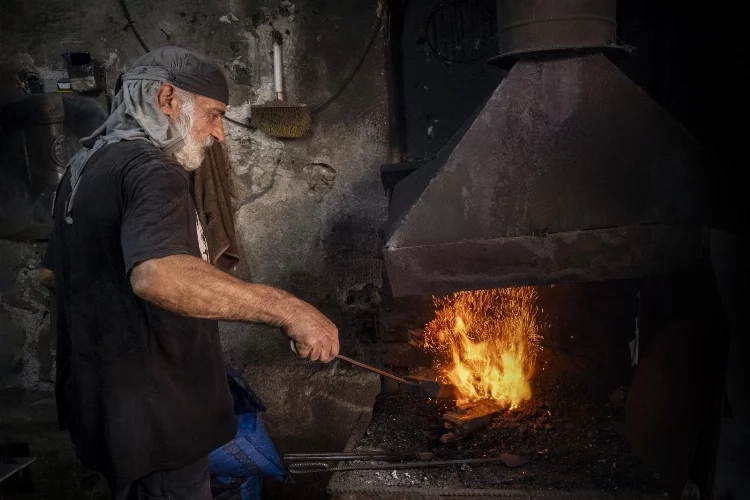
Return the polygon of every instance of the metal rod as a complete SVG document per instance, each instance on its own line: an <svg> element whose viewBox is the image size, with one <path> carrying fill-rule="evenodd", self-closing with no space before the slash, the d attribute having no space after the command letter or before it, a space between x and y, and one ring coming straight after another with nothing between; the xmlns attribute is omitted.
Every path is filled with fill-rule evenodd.
<svg viewBox="0 0 750 500"><path fill-rule="evenodd" d="M315 461L344 461L357 460L388 461L401 461L410 459L425 460L431 459L434 455L430 452L414 452L402 454L386 452L335 452L333 453L292 453L284 455L284 460Z"/></svg>
<svg viewBox="0 0 750 500"><path fill-rule="evenodd" d="M285 456L284 460L313 461L342 461L361 460L384 461L396 461L405 460L409 458L404 456L396 455L388 455L384 454L380 455L355 454L351 455L341 454L331 454L329 455L297 456Z"/></svg>
<svg viewBox="0 0 750 500"><path fill-rule="evenodd" d="M359 451L355 452L334 452L326 453L328 452L308 453L289 453L284 455L284 459L313 458L333 457L346 456L346 457L353 456L406 456L406 454L400 454L392 452L382 451Z"/></svg>
<svg viewBox="0 0 750 500"><path fill-rule="evenodd" d="M404 379L397 376L391 373L384 371L363 363L359 362L355 360L342 355L337 355L336 358L346 361L354 365L370 371L384 376L405 384L420 387L421 384Z"/></svg>
<svg viewBox="0 0 750 500"><path fill-rule="evenodd" d="M295 464L288 465L289 471L293 474L359 470L382 470L423 468L458 465L474 465L500 463L504 463L504 460L500 458L484 458L482 459L475 459L436 461L410 462L393 464L358 465L334 467L327 467L327 464L317 463Z"/></svg>
<svg viewBox="0 0 750 500"><path fill-rule="evenodd" d="M347 362L367 370L384 376L405 384L419 387L421 388L423 384L401 378L391 373L381 370L369 365L362 363L343 355L337 355L336 358ZM290 339L290 346L292 351L296 354L298 354L294 339Z"/></svg>

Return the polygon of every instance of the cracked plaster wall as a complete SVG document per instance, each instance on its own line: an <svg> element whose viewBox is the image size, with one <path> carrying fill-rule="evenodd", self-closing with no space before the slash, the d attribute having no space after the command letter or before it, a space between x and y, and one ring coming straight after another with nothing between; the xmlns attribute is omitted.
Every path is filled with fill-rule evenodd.
<svg viewBox="0 0 750 500"><path fill-rule="evenodd" d="M374 313L372 294L359 292L380 284L381 264L376 230L385 216L385 201L379 179L379 165L387 161L387 94L384 77L385 44L383 30L358 75L337 101L315 116L311 133L301 140L282 141L226 123L226 146L233 176L236 225L243 258L232 272L243 278L284 288L323 308L341 327L343 348L353 355L362 354L362 339L369 335ZM230 84L229 117L245 121L252 105L272 99L271 31L278 30L283 36L284 75L288 101L304 102L314 107L332 95L363 53L380 7L376 0L222 1L162 1L128 0L131 15L148 46L178 45L203 53L222 67ZM130 32L117 2L84 4L65 0L37 2L5 0L0 20L3 48L0 70L6 74L32 73L38 75L50 92L57 79L66 75L62 51L89 51L106 75L109 92L119 74L143 52ZM369 409L377 387L376 379L337 365L324 367L295 360L281 335L264 328L238 324L223 324L222 339L227 358L244 371L269 408L268 425L277 437L298 436L308 431L305 422L313 426L312 415L301 424L289 416L315 403L326 386L339 387L340 395L325 395L335 416L337 408ZM40 338L49 345L48 299L33 280L44 245L2 241L0 320L3 338L0 359L0 386L52 389L40 368ZM343 428L352 423L342 416ZM369 297L364 304L355 297Z"/></svg>

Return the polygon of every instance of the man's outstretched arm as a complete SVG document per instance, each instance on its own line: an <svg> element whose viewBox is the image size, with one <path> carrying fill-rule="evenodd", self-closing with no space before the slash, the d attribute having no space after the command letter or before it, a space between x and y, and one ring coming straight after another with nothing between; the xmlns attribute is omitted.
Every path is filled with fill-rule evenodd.
<svg viewBox="0 0 750 500"><path fill-rule="evenodd" d="M201 259L188 255L174 255L140 262L132 268L130 281L134 292L140 297L174 313L192 317L263 323L281 328L291 338L295 340L297 350L300 356L325 362L331 361L339 353L338 332L336 326L313 306L281 290L269 286L245 282L217 269Z"/></svg>

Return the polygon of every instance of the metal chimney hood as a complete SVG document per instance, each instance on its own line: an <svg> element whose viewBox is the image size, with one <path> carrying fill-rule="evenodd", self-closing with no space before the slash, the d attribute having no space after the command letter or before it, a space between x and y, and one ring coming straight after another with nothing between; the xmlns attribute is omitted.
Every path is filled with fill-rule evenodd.
<svg viewBox="0 0 750 500"><path fill-rule="evenodd" d="M383 254L393 296L444 294L459 290L638 277L694 268L700 259L702 230L698 220L698 145L682 126L629 79L600 51L531 51L516 62L503 82L435 158L395 185L390 205ZM513 46L514 57L523 51Z"/></svg>

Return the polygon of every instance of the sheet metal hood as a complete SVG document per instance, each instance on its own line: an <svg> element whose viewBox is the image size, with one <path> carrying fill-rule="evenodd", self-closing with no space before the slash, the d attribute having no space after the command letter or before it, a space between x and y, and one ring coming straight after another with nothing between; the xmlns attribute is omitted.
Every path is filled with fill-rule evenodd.
<svg viewBox="0 0 750 500"><path fill-rule="evenodd" d="M600 50L580 53L554 53L517 61L501 84L434 159L395 185L389 209L384 257L393 296L449 293L460 290L634 277L667 273L694 267L700 258L702 230L698 220L697 178L699 146L680 124L633 83Z"/></svg>

